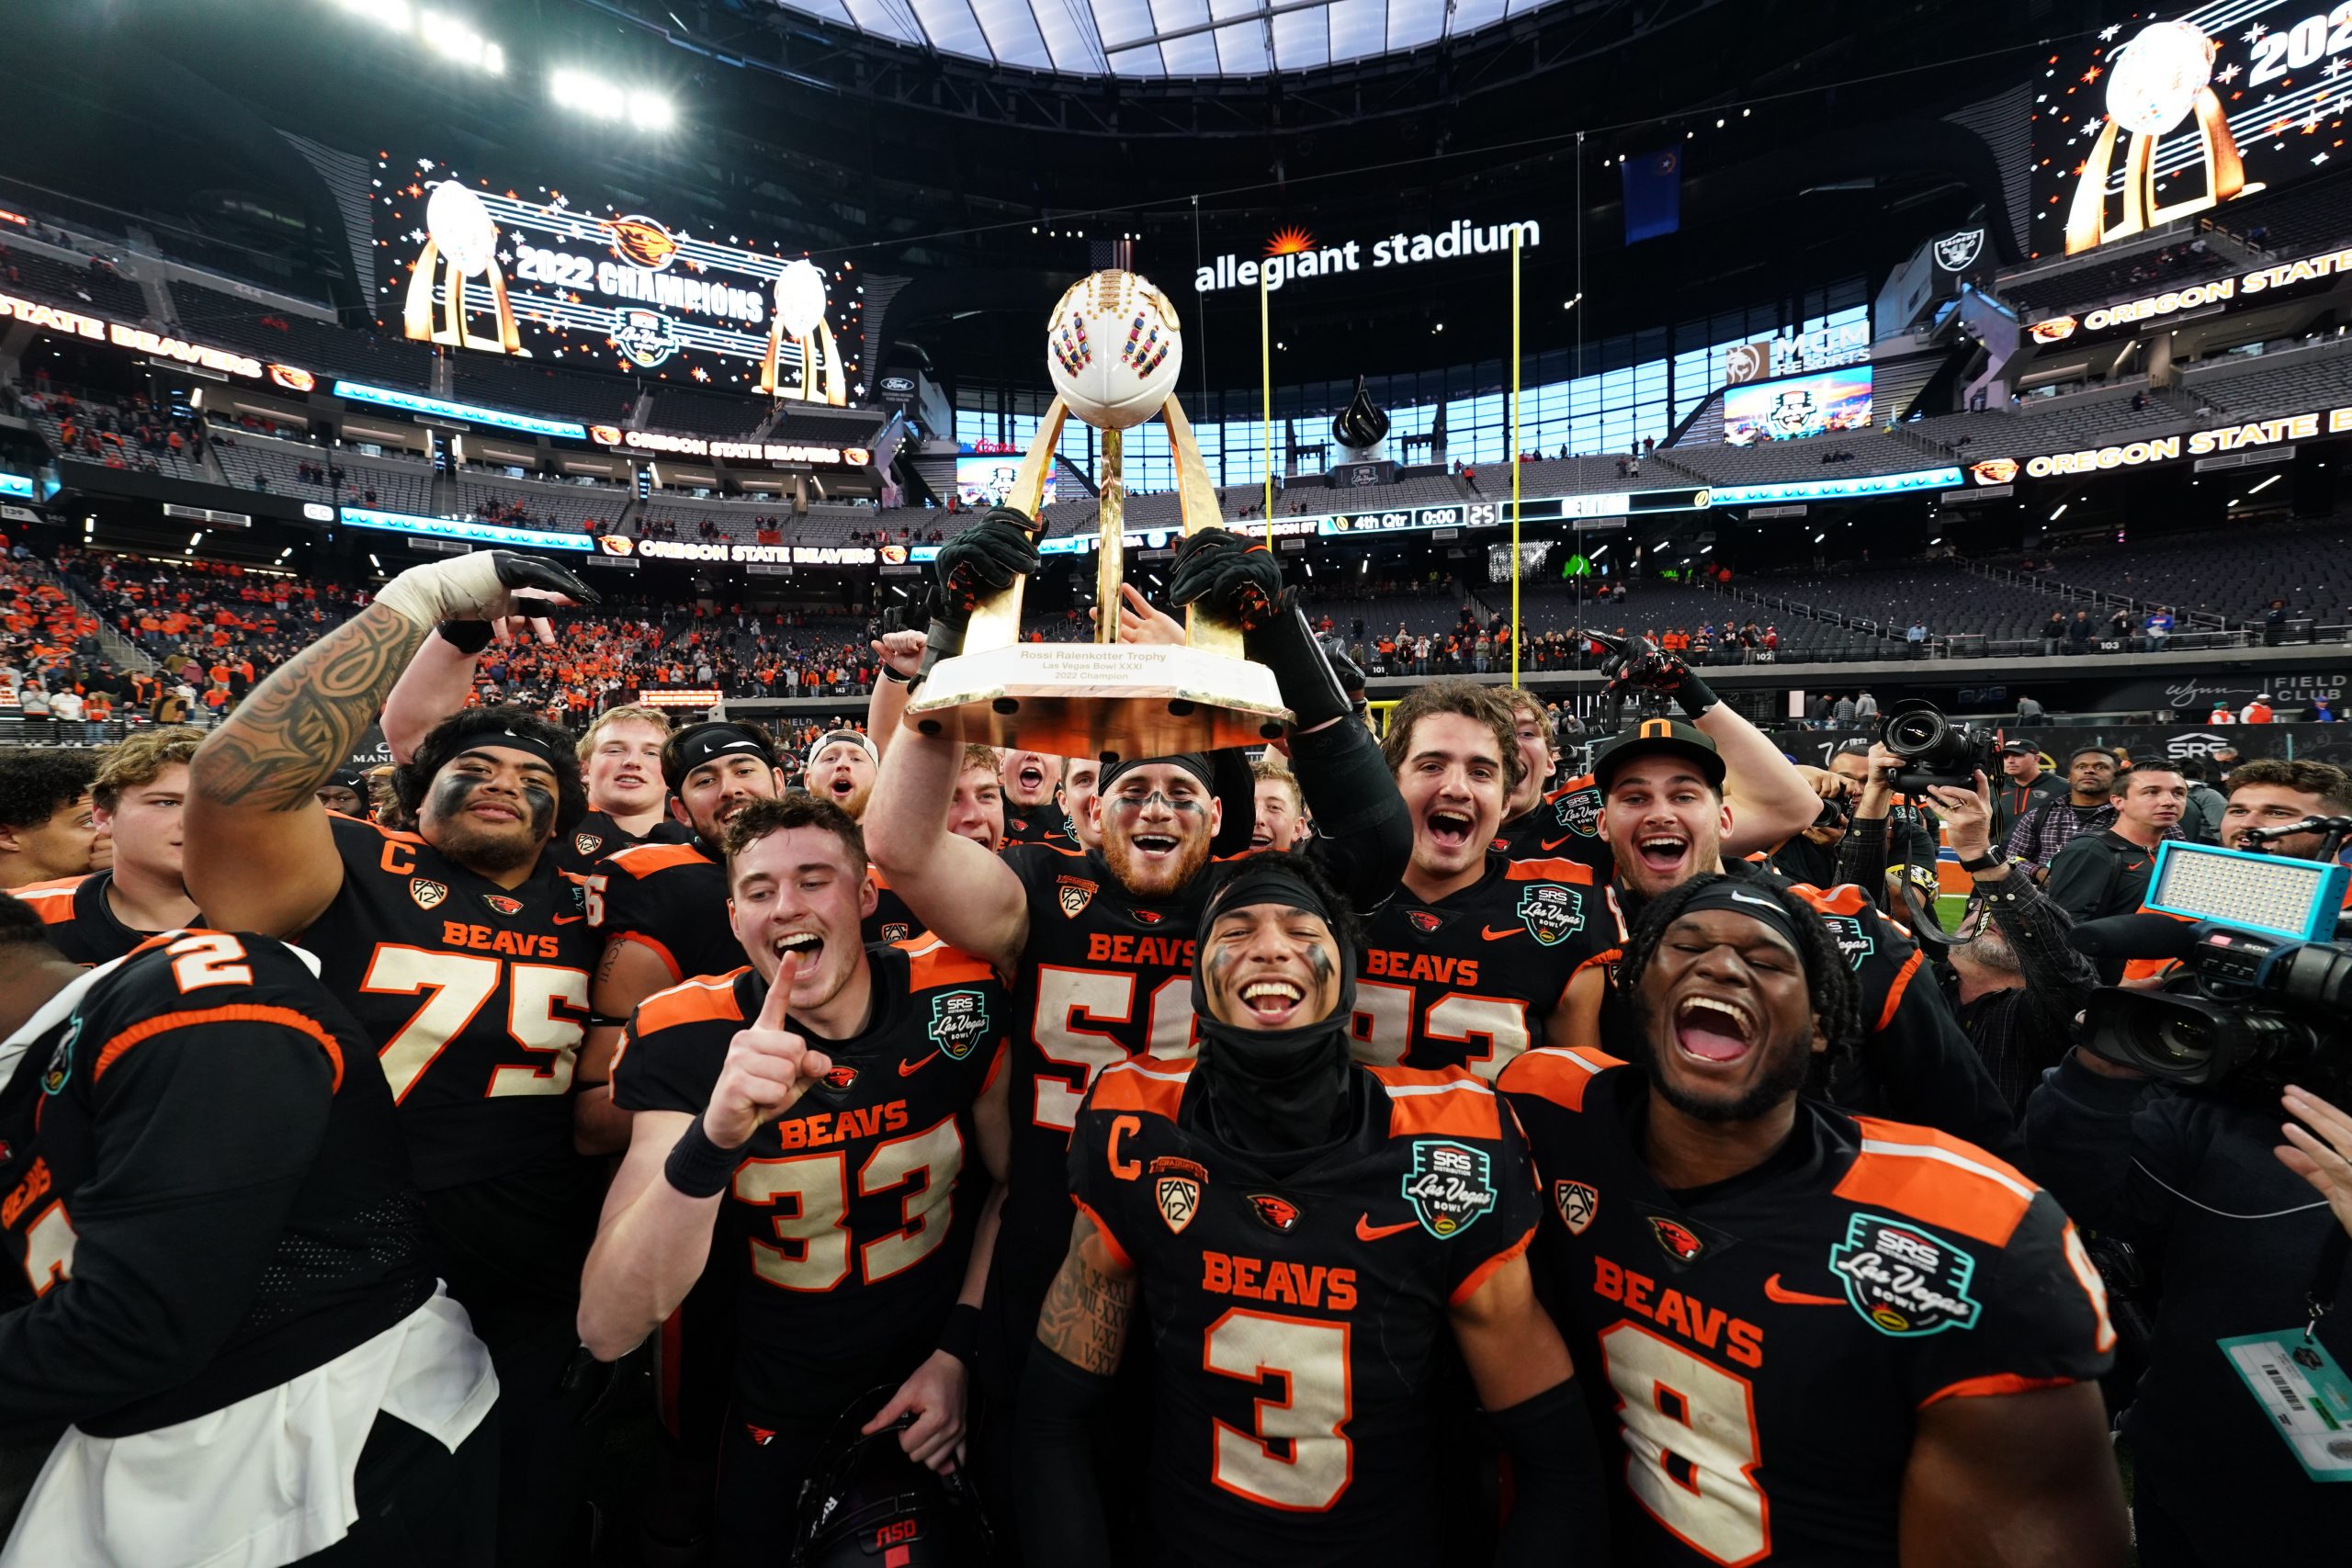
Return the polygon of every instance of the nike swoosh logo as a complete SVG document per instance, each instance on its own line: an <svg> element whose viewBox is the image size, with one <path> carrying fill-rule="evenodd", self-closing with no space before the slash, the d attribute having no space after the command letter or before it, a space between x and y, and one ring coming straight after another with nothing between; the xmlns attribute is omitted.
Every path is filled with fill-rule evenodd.
<svg viewBox="0 0 2352 1568"><path fill-rule="evenodd" d="M1522 933L1524 928L1509 928L1499 931L1491 927L1482 927L1482 936L1488 941L1501 940Z"/></svg>
<svg viewBox="0 0 2352 1568"><path fill-rule="evenodd" d="M902 1077L910 1077L934 1059L935 1053L910 1063L902 1060L898 1066L898 1072Z"/></svg>
<svg viewBox="0 0 2352 1568"><path fill-rule="evenodd" d="M1549 852L1569 841L1572 835L1558 839L1543 840L1541 847L1543 851Z"/></svg>
<svg viewBox="0 0 2352 1568"><path fill-rule="evenodd" d="M1354 1231L1359 1240L1369 1242L1378 1240L1416 1227L1419 1222L1410 1220L1396 1224L1376 1226L1370 1224L1368 1214L1360 1215Z"/></svg>
<svg viewBox="0 0 2352 1568"><path fill-rule="evenodd" d="M584 919L583 915L563 916L558 915L552 917L553 923L559 925L576 923Z"/></svg>
<svg viewBox="0 0 2352 1568"><path fill-rule="evenodd" d="M1844 1298L1825 1296L1789 1290L1781 1286L1779 1274L1776 1272L1768 1278L1763 1290L1769 1301L1784 1304L1810 1304L1839 1306L1849 1304Z"/></svg>

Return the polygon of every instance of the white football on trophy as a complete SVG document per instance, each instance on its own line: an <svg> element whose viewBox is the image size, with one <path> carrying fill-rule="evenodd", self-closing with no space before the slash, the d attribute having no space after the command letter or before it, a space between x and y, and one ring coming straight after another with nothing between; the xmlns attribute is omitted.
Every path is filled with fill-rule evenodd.
<svg viewBox="0 0 2352 1568"><path fill-rule="evenodd" d="M1123 270L1102 270L1067 291L1048 321L1048 377L1074 416L1097 428L1124 430L1149 421L1173 392L1182 368L1182 333L1176 312L1165 296L1145 278Z"/></svg>
<svg viewBox="0 0 2352 1568"><path fill-rule="evenodd" d="M486 273L495 260L498 230L477 193L452 179L435 186L427 202L426 225L429 235L459 275L470 276Z"/></svg>

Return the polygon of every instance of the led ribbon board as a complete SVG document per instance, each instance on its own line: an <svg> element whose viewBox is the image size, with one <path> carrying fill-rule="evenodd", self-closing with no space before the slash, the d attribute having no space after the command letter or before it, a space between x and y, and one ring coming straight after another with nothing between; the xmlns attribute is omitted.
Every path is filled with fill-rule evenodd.
<svg viewBox="0 0 2352 1568"><path fill-rule="evenodd" d="M455 519L431 517L344 506L339 515L347 525L396 533L535 549L584 552L594 550L596 541L586 536L551 531L520 528Z"/></svg>
<svg viewBox="0 0 2352 1568"><path fill-rule="evenodd" d="M586 439L588 428L578 423L513 412L340 379L334 384L334 395L344 400L368 402L453 420L558 438Z"/></svg>

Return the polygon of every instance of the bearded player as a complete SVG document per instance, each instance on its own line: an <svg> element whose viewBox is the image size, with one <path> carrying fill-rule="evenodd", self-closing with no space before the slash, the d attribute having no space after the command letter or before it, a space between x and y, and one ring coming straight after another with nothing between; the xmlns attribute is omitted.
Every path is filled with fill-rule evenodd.
<svg viewBox="0 0 2352 1568"><path fill-rule="evenodd" d="M1353 1034L1358 1058L1371 1065L1465 1066L1490 1081L1507 1062L1531 1045L1566 1041L1566 993L1572 975L1606 946L1614 931L1590 869L1574 859L1513 860L1492 847L1502 810L1520 781L1524 756L1512 728L1512 708L1494 689L1467 681L1442 680L1417 686L1393 711L1382 749L1414 825L1414 848L1398 893L1370 916L1357 983Z"/></svg>
<svg viewBox="0 0 2352 1568"><path fill-rule="evenodd" d="M856 824L826 801L796 795L747 807L727 829L728 915L750 964L657 993L638 1009L615 1072L615 1100L632 1115L629 1152L612 1188L583 1283L579 1332L598 1357L616 1359L667 1319L699 1280L713 1274L735 1300L729 1416L720 1438L716 1517L720 1562L750 1568L771 1562L791 1503L840 1411L870 1386L899 1388L867 1430L913 1416L899 1441L916 1461L951 1469L961 1452L966 1386L1002 1187L984 1210L962 1173L975 1160L1001 1182L1005 1166L1008 994L985 964L936 942L864 945L858 929L875 898Z"/></svg>
<svg viewBox="0 0 2352 1568"><path fill-rule="evenodd" d="M874 742L865 734L854 729L839 729L824 732L811 743L805 759L802 785L808 793L833 803L854 820L862 818L875 779L880 755Z"/></svg>
<svg viewBox="0 0 2352 1568"><path fill-rule="evenodd" d="M472 707L433 726L395 776L401 805L418 823L413 835L331 815L315 801L316 786L343 764L401 670L440 622L515 615L518 596L593 602L595 596L559 567L501 550L410 569L382 587L370 605L273 671L206 740L192 759L183 816L187 890L218 926L300 940L322 960L322 981L351 1008L391 1086L444 1279L493 1356L502 1386L501 1562L535 1564L560 1555L584 1485L578 1418L591 1391L568 1384L579 1270L593 1221L592 1174L571 1149L572 1090L596 942L549 848L586 807L571 736L520 708Z"/></svg>
<svg viewBox="0 0 2352 1568"><path fill-rule="evenodd" d="M1718 700L1710 687L1676 654L1651 653L1612 657L1611 691L1629 692L1638 689L1671 698L1691 725L1712 740L1724 762L1723 797L1732 809L1726 852L1736 857L1775 846L1813 824L1820 809L1820 793L1760 730ZM1613 872L1610 846L1601 831L1603 791L1591 773L1570 779L1522 815L1517 804L1527 789L1522 782L1498 842L1515 859L1569 858L1592 868L1596 883L1607 883ZM1539 739L1532 731L1548 731L1540 710L1521 709L1516 727L1523 757L1532 757Z"/></svg>
<svg viewBox="0 0 2352 1568"><path fill-rule="evenodd" d="M1811 904L1773 884L1710 874L1690 879L1651 900L1627 946L1619 978L1634 1001L1628 1027L1605 1042L1638 1065L1590 1051L1533 1050L1505 1069L1498 1084L1525 1133L1548 1198L1538 1264L1577 1360L1607 1389L1589 1402L1614 1483L1620 1562L1684 1568L1770 1561L1817 1564L2115 1568L2128 1561L2128 1532L2098 1387L2115 1340L2098 1273L2057 1202L1984 1149L1926 1128L1849 1115L1816 1097L1834 1059L1860 1044L1858 992L1850 968Z"/></svg>
<svg viewBox="0 0 2352 1568"><path fill-rule="evenodd" d="M142 729L104 751L92 789L93 820L115 848L109 866L79 877L34 884L16 890L17 897L47 924L49 942L75 963L93 966L121 957L155 933L204 924L183 878L181 814L187 789L187 764L202 740L202 732L187 726Z"/></svg>
<svg viewBox="0 0 2352 1568"><path fill-rule="evenodd" d="M1436 1407L1449 1337L1513 1462L1514 1503L1497 1562L1603 1562L1598 1467L1568 1355L1536 1300L1524 1251L1541 1213L1517 1130L1487 1086L1462 1069L1363 1068L1349 1060L1353 917L1330 881L1300 856L1253 855L1210 895L1192 991L1202 1045L1197 1061L1139 1059L1106 1069L1082 1106L1069 1158L1079 1218L1036 1329L1018 1417L1024 1442L1023 1538L1037 1562L1111 1562L1088 1419L1108 1408L1138 1288L1152 1328L1157 1415L1149 1453L1152 1562L1283 1567L1431 1563L1460 1522L1460 1500L1439 1495Z"/></svg>
<svg viewBox="0 0 2352 1568"><path fill-rule="evenodd" d="M1136 1055L1186 1055L1193 1046L1190 970L1202 901L1218 875L1208 865L1222 833L1229 853L1244 846L1247 825L1219 794L1217 763L1202 755L1123 761L1103 769L1102 793L1087 805L1102 848L1083 854L1029 845L994 855L943 831L944 810L961 753L957 741L908 730L889 747L865 827L869 849L920 919L948 942L987 959L1015 988L1011 1086L1013 1147L1004 1223L988 1301L992 1327L983 1368L992 1396L1010 1404L1045 1290L1066 1247L1069 1216L1067 1179L1068 1136L1085 1092L1102 1067ZM1410 844L1402 809L1368 733L1350 719L1347 703L1295 604L1286 602L1273 557L1221 529L1186 538L1171 585L1180 602L1196 602L1243 625L1248 657L1270 668L1296 722L1288 740L1301 786L1319 825L1309 852L1365 908L1392 892ZM944 547L939 563L949 601L960 613L1035 566L1027 518L1001 509ZM960 643L961 626L952 621L933 635ZM1247 776L1232 753L1224 773Z"/></svg>
<svg viewBox="0 0 2352 1568"><path fill-rule="evenodd" d="M1843 953L1860 989L1863 1038L1859 1054L1840 1058L1830 1097L1841 1105L1930 1125L2006 1154L2018 1146L2014 1122L1977 1054L1924 968L1921 952L1902 929L1880 914L1866 891L1849 885L1825 889L1784 883L1762 868L1724 858L1737 819L1724 792L1724 761L1708 733L1680 721L1652 718L1613 739L1595 756L1594 775L1605 796L1603 832L1617 871L1608 886L1600 961L1580 966L1570 985L1563 1044L1589 1044L1622 1034L1628 1000L1615 979L1624 933L1648 902L1695 876L1727 872L1792 888L1811 905Z"/></svg>

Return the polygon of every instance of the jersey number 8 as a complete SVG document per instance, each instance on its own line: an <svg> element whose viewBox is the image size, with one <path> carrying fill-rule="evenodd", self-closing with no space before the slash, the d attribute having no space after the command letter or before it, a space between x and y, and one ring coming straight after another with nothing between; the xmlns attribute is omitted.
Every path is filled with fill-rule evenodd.
<svg viewBox="0 0 2352 1568"><path fill-rule="evenodd" d="M1760 1462L1750 1382L1634 1324L1620 1321L1600 1334L1606 1379L1619 1396L1617 1413L1630 1453L1626 1483L1643 1506L1684 1543L1725 1568L1739 1568L1769 1554L1769 1504L1753 1474Z"/></svg>

